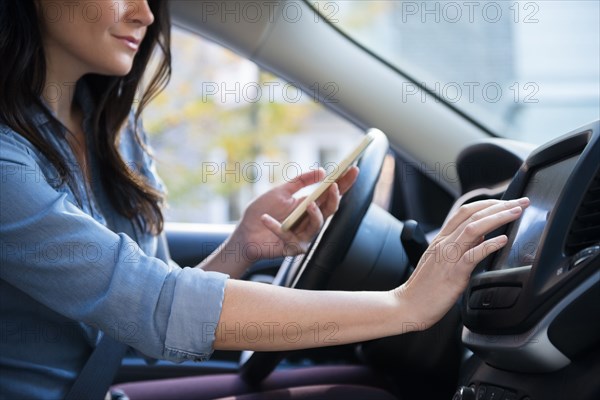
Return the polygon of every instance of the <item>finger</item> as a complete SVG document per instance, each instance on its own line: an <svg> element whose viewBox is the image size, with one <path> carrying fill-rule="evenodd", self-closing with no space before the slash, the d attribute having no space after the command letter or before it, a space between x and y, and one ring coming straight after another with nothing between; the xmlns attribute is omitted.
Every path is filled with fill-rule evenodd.
<svg viewBox="0 0 600 400"><path fill-rule="evenodd" d="M520 217L522 213L522 208L518 206L508 210L504 210L485 217L477 221L471 222L465 226L457 239L458 244L469 246L471 242L471 247L478 241L480 237L500 227L501 226L513 221Z"/></svg>
<svg viewBox="0 0 600 400"><path fill-rule="evenodd" d="M474 213L461 224L454 232L456 237L459 236L463 229L470 223L475 222L487 217L498 213L505 210L509 210L516 207L520 207L523 209L529 206L530 202L528 198L523 198L507 201L503 201L476 212Z"/></svg>
<svg viewBox="0 0 600 400"><path fill-rule="evenodd" d="M329 216L338 209L340 198L355 182L359 172L358 167L353 166L339 179L329 187L327 191L317 199L317 204L325 214L326 211ZM322 204L330 204L327 210L323 210ZM335 201L331 204L329 202L333 196Z"/></svg>
<svg viewBox="0 0 600 400"><path fill-rule="evenodd" d="M338 209L340 198L338 186L334 183L315 201L318 207L323 215L324 219L328 218L331 215Z"/></svg>
<svg viewBox="0 0 600 400"><path fill-rule="evenodd" d="M358 176L359 172L359 168L355 166L352 166L337 182L339 189L341 195L345 194L355 182Z"/></svg>
<svg viewBox="0 0 600 400"><path fill-rule="evenodd" d="M321 181L325 178L325 171L323 168L319 168L319 169L303 173L287 183L283 184L283 188L289 193L292 194L298 191L304 187L317 183Z"/></svg>
<svg viewBox="0 0 600 400"><path fill-rule="evenodd" d="M296 224L292 227L294 232L301 232L307 229L309 222L308 211L310 204L305 209L305 211ZM315 201L320 209L321 207L321 203L325 204L326 201L329 194L329 187L328 190ZM308 196L304 196L295 200L293 207L294 208L298 207Z"/></svg>
<svg viewBox="0 0 600 400"><path fill-rule="evenodd" d="M294 256L307 251L310 240L317 233L319 228L315 229L312 225L313 223L302 221L299 225L307 227L305 228L296 228L296 230L306 236L307 240L302 239L297 235L291 231L282 231L280 223L271 216L267 214L264 214L260 217L263 224L284 243L284 256ZM309 217L303 220L310 220L311 207L315 207L318 212L318 208L314 203L308 207ZM323 225L317 221L316 223L319 227ZM315 233L310 234L312 231Z"/></svg>
<svg viewBox="0 0 600 400"><path fill-rule="evenodd" d="M286 256L291 256L306 252L310 243L323 226L324 220L320 210L316 205L313 201L307 208L307 213L297 225L286 235L279 237L285 242Z"/></svg>
<svg viewBox="0 0 600 400"><path fill-rule="evenodd" d="M463 205L451 216L441 230L439 235L447 235L454 231L465 221L473 214L477 212L493 205L501 203L500 200L489 199L491 200L487 200L479 201Z"/></svg>
<svg viewBox="0 0 600 400"><path fill-rule="evenodd" d="M314 201L307 208L307 223L302 231L296 231L296 236L302 240L307 240L309 241L316 235L323 225L324 221L323 215L318 207Z"/></svg>
<svg viewBox="0 0 600 400"><path fill-rule="evenodd" d="M322 214L324 219L326 219L337 211L340 203L340 193L337 184L333 184L328 190L325 198L323 203L319 205Z"/></svg>
<svg viewBox="0 0 600 400"><path fill-rule="evenodd" d="M263 214L261 217L261 221L265 227L278 237L285 241L289 240L294 235L290 232L285 232L281 229L281 225L276 219L271 216L267 214Z"/></svg>
<svg viewBox="0 0 600 400"><path fill-rule="evenodd" d="M501 235L488 240L465 252L460 261L456 266L459 273L466 274L468 278L477 264L478 264L489 255L499 250L505 246L508 240L506 235Z"/></svg>
<svg viewBox="0 0 600 400"><path fill-rule="evenodd" d="M455 231L474 214L492 206L500 204L511 203L507 207L511 208L517 205L519 201L524 199L519 199L510 201L506 201L491 199L488 200L478 201L461 206L453 216L448 221L442 229L440 233L442 235L447 235Z"/></svg>
<svg viewBox="0 0 600 400"><path fill-rule="evenodd" d="M523 198L519 199L511 200L501 202L500 204L496 204L489 207L480 211L476 212L468 219L472 222L476 221L499 212L516 207L520 207L523 209L529 206L530 202L528 198Z"/></svg>

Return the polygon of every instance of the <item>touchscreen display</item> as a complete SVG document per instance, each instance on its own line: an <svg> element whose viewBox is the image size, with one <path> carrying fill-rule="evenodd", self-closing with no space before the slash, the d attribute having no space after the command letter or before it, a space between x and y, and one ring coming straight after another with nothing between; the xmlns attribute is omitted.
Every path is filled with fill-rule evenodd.
<svg viewBox="0 0 600 400"><path fill-rule="evenodd" d="M564 186L574 167L578 156L552 164L536 171L530 178L523 195L529 197L531 203L529 207L525 209L520 219L511 224L507 232L508 242L497 258L494 269L505 269L532 265L537 253L539 242L549 217L556 204Z"/></svg>

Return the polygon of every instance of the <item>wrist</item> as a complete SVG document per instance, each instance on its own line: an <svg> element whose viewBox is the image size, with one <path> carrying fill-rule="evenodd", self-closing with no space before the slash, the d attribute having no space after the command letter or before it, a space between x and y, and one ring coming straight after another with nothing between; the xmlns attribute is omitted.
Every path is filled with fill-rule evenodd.
<svg viewBox="0 0 600 400"><path fill-rule="evenodd" d="M410 295L405 284L404 284L388 292L394 299L396 308L398 313L396 319L400 325L398 328L399 333L405 333L425 330L427 327L424 322L423 319L418 310L418 305L411 301Z"/></svg>
<svg viewBox="0 0 600 400"><path fill-rule="evenodd" d="M265 251L264 247L264 243L260 243L252 233L251 229L248 229L241 221L227 240L223 247L223 251L232 254L236 254L237 260L244 263L248 266L256 262L269 257L268 251Z"/></svg>

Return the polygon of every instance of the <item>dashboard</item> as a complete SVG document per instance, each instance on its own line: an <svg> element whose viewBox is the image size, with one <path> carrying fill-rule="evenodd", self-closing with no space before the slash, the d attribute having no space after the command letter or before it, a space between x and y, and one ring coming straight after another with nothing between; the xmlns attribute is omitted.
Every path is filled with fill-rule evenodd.
<svg viewBox="0 0 600 400"><path fill-rule="evenodd" d="M532 201L519 220L490 234L489 238L504 233L509 240L503 249L480 263L474 272L462 303L463 332L462 341L473 353L472 361L461 376L464 394L457 392L456 398L475 398L479 399L564 398L572 393L558 394L557 390L592 390L591 399L600 393L599 384L592 388L578 386L577 379L564 377L586 363L586 368L598 368L600 340L600 219L600 122L595 122L567 134L537 149L530 154L510 183L503 198L510 199L526 196Z"/></svg>

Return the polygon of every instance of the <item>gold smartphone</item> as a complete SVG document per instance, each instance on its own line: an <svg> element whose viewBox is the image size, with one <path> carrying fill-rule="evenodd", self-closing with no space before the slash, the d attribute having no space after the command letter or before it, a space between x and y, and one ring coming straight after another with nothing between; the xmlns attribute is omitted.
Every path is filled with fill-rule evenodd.
<svg viewBox="0 0 600 400"><path fill-rule="evenodd" d="M316 189L299 204L282 223L282 231L289 231L302 217L306 212L308 205L312 202L316 200L354 164L358 160L369 145L374 140L376 133L377 129L371 127L362 140L353 150L350 154L348 154L336 168L326 176L324 180L318 185Z"/></svg>

